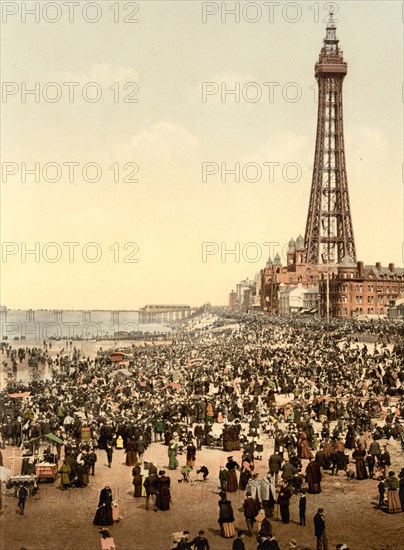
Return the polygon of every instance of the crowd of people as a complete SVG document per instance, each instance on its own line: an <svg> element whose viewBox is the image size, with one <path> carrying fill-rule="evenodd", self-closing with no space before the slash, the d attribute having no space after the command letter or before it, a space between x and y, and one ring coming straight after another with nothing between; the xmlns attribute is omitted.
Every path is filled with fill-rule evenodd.
<svg viewBox="0 0 404 550"><path fill-rule="evenodd" d="M105 451L109 468L114 467L114 450L124 449L126 466L131 468L135 498L145 498L145 510L169 511L171 502L170 477L164 469L179 470L183 482L188 482L198 456L198 472L204 480L213 478L218 482L220 535L233 539L233 549L245 548L244 537L256 536L258 548L278 548L271 519L279 512L283 524L290 523L289 504L292 495L298 496L300 525L306 526L306 499L308 495L321 493L324 472L357 480L374 479L380 496L377 507L393 514L404 510L404 468L396 472L391 468L389 441L403 442L404 394L404 345L388 344L381 336L369 352L367 345L356 345L357 336L367 326L338 321L326 326L321 320L287 319L252 314L223 314L218 322L176 331L174 342L131 347L124 366L115 364L109 351L100 350L91 358L69 344L57 353L48 341L37 347L15 347L3 342L0 346L8 385L0 394L1 446L18 445L34 457L38 449L33 442L45 434L53 434L64 443L57 444L55 461L59 464L60 486L64 490L74 487L86 488L96 472L97 455ZM102 548L115 548L115 542L106 528L119 521L119 511L115 510L110 485L102 489L93 523L101 528ZM244 505L245 528L236 533L231 493L245 491ZM368 333L389 335L390 341L398 341L403 326L385 321L383 326L368 324ZM215 472L203 465L203 449L207 447L220 449L228 455L226 463L220 458ZM160 467L145 460L149 446L155 443L166 445L166 463ZM191 540L183 533L175 548L209 548L208 538L201 532ZM329 548L322 524L324 509L319 509L312 523L319 548ZM36 374L28 384L19 383L16 373L23 362ZM268 473L264 476L257 475L257 462L268 461ZM50 379L41 378L40 371L46 365L51 373ZM274 450L264 457L264 446L270 440ZM181 468L177 456L182 454L185 464ZM10 398L25 392L30 395ZM232 453L242 454L237 461Z"/></svg>

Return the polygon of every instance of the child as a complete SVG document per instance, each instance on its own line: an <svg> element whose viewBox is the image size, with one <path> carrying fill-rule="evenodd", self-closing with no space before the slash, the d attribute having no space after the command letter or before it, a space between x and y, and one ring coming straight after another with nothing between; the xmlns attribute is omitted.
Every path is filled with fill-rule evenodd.
<svg viewBox="0 0 404 550"><path fill-rule="evenodd" d="M184 466L181 470L182 476L183 474L183 480L179 480L185 482L189 482L189 474L192 470L193 468L189 466Z"/></svg>
<svg viewBox="0 0 404 550"><path fill-rule="evenodd" d="M116 548L113 537L110 534L107 529L103 528L98 531L101 533L101 550L116 550Z"/></svg>
<svg viewBox="0 0 404 550"><path fill-rule="evenodd" d="M306 525L306 496L304 491L300 491L299 506L299 519L300 517L299 525L304 526Z"/></svg>
<svg viewBox="0 0 404 550"><path fill-rule="evenodd" d="M256 527L257 531L260 532L262 523L265 518L265 512L263 508L261 508L255 517Z"/></svg>
<svg viewBox="0 0 404 550"><path fill-rule="evenodd" d="M113 501L112 504L112 514L113 522L115 523L119 523L121 520L122 519L119 513L119 506L117 502Z"/></svg>
<svg viewBox="0 0 404 550"><path fill-rule="evenodd" d="M203 481L206 481L207 475L208 477L209 472L208 468L206 466L202 465L199 470L197 470L196 474L202 473L203 475Z"/></svg>
<svg viewBox="0 0 404 550"><path fill-rule="evenodd" d="M383 480L378 483L379 499L378 507L381 508L384 506L385 487L384 482Z"/></svg>

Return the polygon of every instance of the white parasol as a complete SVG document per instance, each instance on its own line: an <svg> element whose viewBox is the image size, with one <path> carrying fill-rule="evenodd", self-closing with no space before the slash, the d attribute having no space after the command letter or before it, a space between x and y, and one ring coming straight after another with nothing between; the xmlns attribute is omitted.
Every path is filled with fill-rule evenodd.
<svg viewBox="0 0 404 550"><path fill-rule="evenodd" d="M12 477L12 471L2 466L0 466L0 480L1 482L5 482L6 481Z"/></svg>

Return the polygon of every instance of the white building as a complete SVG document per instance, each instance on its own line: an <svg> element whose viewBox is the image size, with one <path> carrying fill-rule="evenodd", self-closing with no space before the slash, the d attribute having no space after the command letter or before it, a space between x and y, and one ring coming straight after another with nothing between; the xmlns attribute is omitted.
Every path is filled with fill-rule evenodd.
<svg viewBox="0 0 404 550"><path fill-rule="evenodd" d="M291 314L298 313L303 309L303 297L305 292L308 290L304 288L300 282L297 286L285 287L284 283L281 283L279 293L279 311L280 315L287 315Z"/></svg>
<svg viewBox="0 0 404 550"><path fill-rule="evenodd" d="M303 309L305 313L315 313L319 310L320 298L319 288L317 287L315 288L305 289L303 296Z"/></svg>

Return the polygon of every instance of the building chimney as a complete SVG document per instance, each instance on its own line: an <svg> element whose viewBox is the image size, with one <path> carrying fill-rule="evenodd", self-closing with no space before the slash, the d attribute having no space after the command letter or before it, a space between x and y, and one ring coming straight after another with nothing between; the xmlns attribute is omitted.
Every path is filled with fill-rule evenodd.
<svg viewBox="0 0 404 550"><path fill-rule="evenodd" d="M393 263L389 263L389 269L391 272L395 272L395 264Z"/></svg>
<svg viewBox="0 0 404 550"><path fill-rule="evenodd" d="M363 261L358 261L357 264L357 268L359 273L359 277L363 277L364 273L364 265Z"/></svg>
<svg viewBox="0 0 404 550"><path fill-rule="evenodd" d="M376 264L375 264L378 271L381 271L381 262L376 262Z"/></svg>

